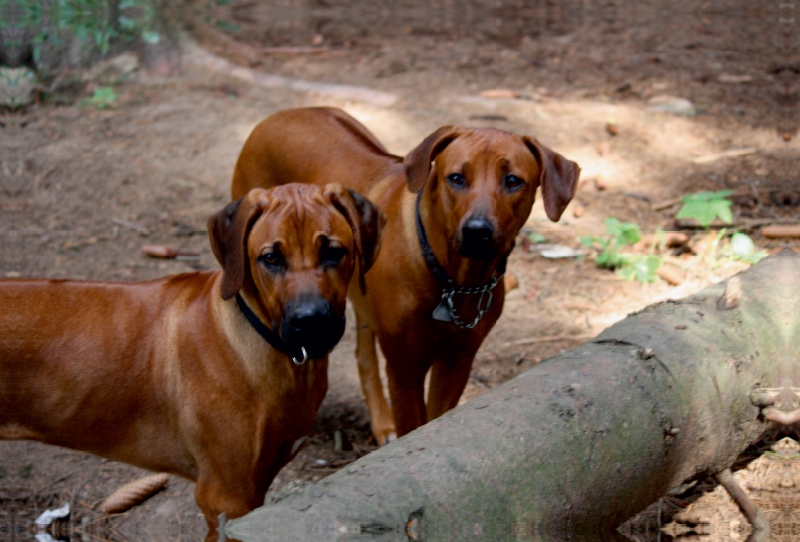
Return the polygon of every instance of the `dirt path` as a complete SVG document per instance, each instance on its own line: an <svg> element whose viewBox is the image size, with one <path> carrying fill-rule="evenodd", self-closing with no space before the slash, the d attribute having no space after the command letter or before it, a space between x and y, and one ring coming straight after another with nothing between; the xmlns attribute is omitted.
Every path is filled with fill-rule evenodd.
<svg viewBox="0 0 800 542"><path fill-rule="evenodd" d="M527 228L545 235L547 242L578 247L577 236L600 233L606 216L633 221L650 231L673 224L674 206L654 211L653 205L697 190L737 189L735 220L798 219L800 196L794 176L797 152L795 104L780 97L795 96L796 76L782 68L781 42L764 38L781 13L778 4L751 9L749 25L740 18L745 2L727 2L727 9L691 8L688 2L659 2L590 10L582 1L538 10L472 2L465 11L446 0L429 16L407 15L411 0L397 8L349 17L346 5L305 11L293 17L239 1L213 14L240 27L230 34L253 48L248 60L228 49L214 51L231 61L289 78L274 86L264 86L248 72L225 74L195 55L184 57L182 73L161 80L137 71L115 86L118 96L113 108L101 111L90 105L41 103L19 114L2 115L0 275L122 280L139 280L196 269L217 267L204 233L206 217L227 202L231 170L243 142L256 121L287 106L330 105L344 108L371 129L392 152L403 154L444 123L489 126L532 135L581 164L585 181L559 224L548 223L538 201ZM672 257L687 275L682 285L628 283L586 261L548 259L516 249L508 266L520 285L508 295L503 316L479 353L463 401L474 397L563 349L571 348L632 311L657 300L685 296L744 267L730 262L712 269L696 256ZM205 526L193 502L193 485L173 478L164 492L128 513L107 520L91 508L117 486L141 475L143 471L83 454L26 442L0 442L0 528L0 540L26 540L30 521L44 509L69 502L73 505L72 528L96 538L170 540L203 538ZM331 358L330 389L319 415L316 431L296 459L280 473L272 489L294 482L320 479L373 448L353 359L352 314L346 336ZM395 95L392 106L342 97L331 87L290 88L293 80L359 86ZM691 99L701 114L690 117L651 111L648 101L662 94ZM162 244L199 254L197 260L152 260L140 253L142 244ZM698 163L698 158L731 149L755 149L745 155ZM499 88L512 90L517 98L488 99L479 92ZM775 249L793 243L761 240L756 229L750 232L761 247ZM333 450L333 433L343 434L345 451ZM78 83L79 99L91 91ZM608 133L609 122L618 127L617 136Z"/></svg>

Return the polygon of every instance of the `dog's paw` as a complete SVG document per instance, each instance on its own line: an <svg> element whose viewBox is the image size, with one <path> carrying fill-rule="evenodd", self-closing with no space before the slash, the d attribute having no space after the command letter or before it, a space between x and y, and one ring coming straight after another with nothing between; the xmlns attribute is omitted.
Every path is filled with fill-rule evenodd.
<svg viewBox="0 0 800 542"><path fill-rule="evenodd" d="M391 432L393 433L389 433L386 437L386 439L383 445L384 445L388 444L397 439L397 436L395 432Z"/></svg>

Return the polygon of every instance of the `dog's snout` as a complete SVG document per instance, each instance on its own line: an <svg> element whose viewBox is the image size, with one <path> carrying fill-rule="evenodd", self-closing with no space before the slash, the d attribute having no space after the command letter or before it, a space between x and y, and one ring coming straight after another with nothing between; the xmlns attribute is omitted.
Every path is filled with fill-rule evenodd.
<svg viewBox="0 0 800 542"><path fill-rule="evenodd" d="M320 295L303 295L287 303L284 310L284 317L281 324L281 335L283 339L290 347L296 351L304 348L310 358L315 359L323 357L338 343L344 332L345 319L343 314L337 315L328 300Z"/></svg>
<svg viewBox="0 0 800 542"><path fill-rule="evenodd" d="M472 217L466 221L462 229L463 238L466 243L487 243L492 239L494 232L494 228L490 221L484 217Z"/></svg>
<svg viewBox="0 0 800 542"><path fill-rule="evenodd" d="M323 298L311 300L305 300L297 304L288 315L289 324L294 331L301 332L313 331L326 323L331 318L331 308L329 302Z"/></svg>

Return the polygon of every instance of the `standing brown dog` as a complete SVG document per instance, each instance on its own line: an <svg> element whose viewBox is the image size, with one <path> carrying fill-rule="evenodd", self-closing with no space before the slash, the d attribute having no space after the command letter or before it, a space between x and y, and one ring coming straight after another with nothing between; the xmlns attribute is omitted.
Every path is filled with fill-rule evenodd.
<svg viewBox="0 0 800 542"><path fill-rule="evenodd" d="M454 407L466 385L475 353L501 314L505 294L501 276L517 235L529 215L537 188L541 185L548 218L556 222L574 194L580 170L577 165L532 139L493 129L467 129L448 125L435 131L404 158L390 154L365 127L342 111L326 107L279 111L256 126L243 147L234 172L232 190L234 198L257 186L272 186L296 179L321 185L335 179L349 179L347 185L373 201L388 217L381 254L366 278L366 292L351 285L350 294L357 315L359 372L371 419L373 433L379 444L408 432ZM375 346L376 333L387 362L387 373L392 412L388 408L380 380ZM424 400L424 381L427 370L432 369L427 407Z"/></svg>
<svg viewBox="0 0 800 542"><path fill-rule="evenodd" d="M170 472L197 481L196 499L210 527L206 540L217 540L217 515L240 516L263 504L265 491L280 468L294 455L309 432L327 388L327 355L343 334L347 288L355 269L368 270L377 253L383 218L379 210L363 198L337 185L318 187L293 184L268 190L256 189L208 219L210 242L223 271L189 273L135 284L49 280L0 280L0 439L31 439L86 451L156 471Z"/></svg>

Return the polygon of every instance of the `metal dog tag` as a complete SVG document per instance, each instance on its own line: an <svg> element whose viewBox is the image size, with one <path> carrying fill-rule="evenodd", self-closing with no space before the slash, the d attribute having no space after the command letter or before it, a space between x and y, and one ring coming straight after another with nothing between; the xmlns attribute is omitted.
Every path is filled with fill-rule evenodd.
<svg viewBox="0 0 800 542"><path fill-rule="evenodd" d="M449 306L444 299L434 310L432 314L433 319L439 321L447 322L451 322L452 319Z"/></svg>

